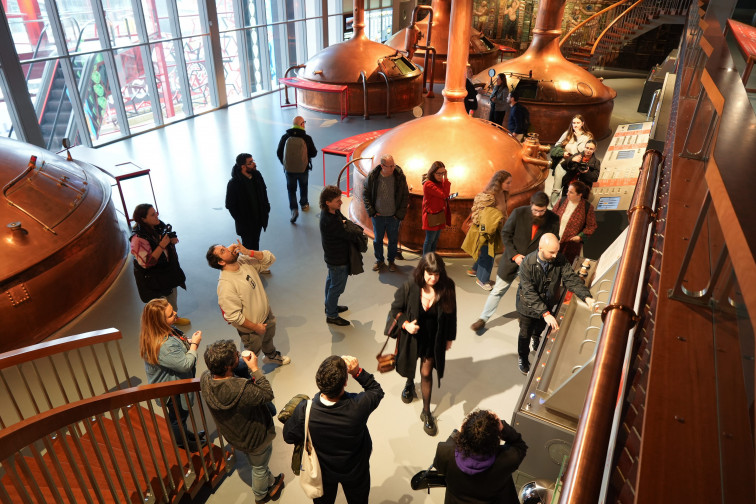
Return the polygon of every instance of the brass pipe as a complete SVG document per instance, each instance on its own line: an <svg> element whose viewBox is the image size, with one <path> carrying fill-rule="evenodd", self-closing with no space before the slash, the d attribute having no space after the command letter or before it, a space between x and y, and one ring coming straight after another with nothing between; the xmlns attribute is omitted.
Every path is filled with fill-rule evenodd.
<svg viewBox="0 0 756 504"><path fill-rule="evenodd" d="M571 455L565 475L560 504L581 504L598 501L604 473L615 408L622 377L622 372L629 331L637 321L637 316L633 311L639 278L638 272L642 271L644 252L647 246L648 227L653 218L650 212L634 212L630 217L627 238L618 267L617 277L609 304L603 311L604 323L596 356L593 374L577 428ZM631 206L642 205L649 208L653 206L662 157L658 151L648 150L645 155Z"/></svg>
<svg viewBox="0 0 756 504"><path fill-rule="evenodd" d="M389 80L386 74L382 71L377 71L378 75L382 76L385 81L386 85L386 117L390 119L390 85Z"/></svg>
<svg viewBox="0 0 756 504"><path fill-rule="evenodd" d="M368 104L368 99L366 78L366 74L364 70L360 70L360 78L362 82L363 90L364 119L366 120L369 119Z"/></svg>
<svg viewBox="0 0 756 504"><path fill-rule="evenodd" d="M344 165L340 171L337 177L337 181L336 186L340 188L340 183L341 177L346 169L350 166L349 165L361 160L366 159L373 160L372 156L367 157L362 157L354 158ZM368 175L361 168L359 164L355 164L355 169L366 179Z"/></svg>
<svg viewBox="0 0 756 504"><path fill-rule="evenodd" d="M284 74L284 78L288 78L287 77L290 71L296 69L303 68L307 65L302 64L300 65L294 65L288 68L287 69ZM288 95L288 86L284 85L285 105L291 104L290 103Z"/></svg>
<svg viewBox="0 0 756 504"><path fill-rule="evenodd" d="M410 31L416 28L417 16L420 11L429 11L428 21L427 38L423 47L416 43L414 44L414 49L424 49L423 88L423 93L429 92L428 97L432 99L435 95L433 93L433 75L435 64L435 48L431 47L432 35L432 29L434 13L432 7L425 5L418 5L413 9L411 17L412 21L409 28ZM430 71L430 91L426 86L428 79L428 51L433 50L432 65ZM409 56L410 60L413 56Z"/></svg>

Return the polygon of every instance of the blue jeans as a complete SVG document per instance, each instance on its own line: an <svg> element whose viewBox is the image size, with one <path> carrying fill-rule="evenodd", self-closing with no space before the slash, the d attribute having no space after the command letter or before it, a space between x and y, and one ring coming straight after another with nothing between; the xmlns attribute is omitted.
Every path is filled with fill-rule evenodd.
<svg viewBox="0 0 756 504"><path fill-rule="evenodd" d="M348 265L341 265L335 266L331 265L327 265L328 270L328 274L325 285L325 307L327 317L332 318L338 317L338 304L339 296L344 292L348 276Z"/></svg>
<svg viewBox="0 0 756 504"><path fill-rule="evenodd" d="M425 230L425 240L423 246L423 256L429 252L435 252L441 230Z"/></svg>
<svg viewBox="0 0 756 504"><path fill-rule="evenodd" d="M299 205L302 206L309 205L308 200L308 186L309 170L306 170L302 173L295 173L285 172L287 183L287 187L289 203L289 206L291 210L297 209L296 191L298 183L300 194Z"/></svg>
<svg viewBox="0 0 756 504"><path fill-rule="evenodd" d="M252 487L256 500L263 500L267 494L269 486L273 484L275 478L271 473L268 466L272 452L272 442L269 442L268 444L251 453L244 452L251 467L251 477Z"/></svg>
<svg viewBox="0 0 756 504"><path fill-rule="evenodd" d="M396 256L400 221L395 216L373 216L372 220L374 235L373 245L376 261L384 262L383 239L386 234L388 238L388 262L394 262Z"/></svg>
<svg viewBox="0 0 756 504"><path fill-rule="evenodd" d="M488 244L481 247L477 261L472 265L472 270L476 271L476 278L482 283L488 283L490 280L492 270L494 262L494 258L488 255Z"/></svg>
<svg viewBox="0 0 756 504"><path fill-rule="evenodd" d="M495 283L486 301L483 311L480 316L483 321L487 321L492 317L496 310L501 299L508 290L511 284L502 279L497 274Z"/></svg>

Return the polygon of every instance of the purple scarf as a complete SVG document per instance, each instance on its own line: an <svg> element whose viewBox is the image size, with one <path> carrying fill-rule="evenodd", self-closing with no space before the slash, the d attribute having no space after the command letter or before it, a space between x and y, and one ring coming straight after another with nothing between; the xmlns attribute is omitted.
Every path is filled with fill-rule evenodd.
<svg viewBox="0 0 756 504"><path fill-rule="evenodd" d="M456 448L455 451L455 461L460 470L465 473L471 475L480 473L486 470L494 464L496 458L496 454L477 456L466 456Z"/></svg>

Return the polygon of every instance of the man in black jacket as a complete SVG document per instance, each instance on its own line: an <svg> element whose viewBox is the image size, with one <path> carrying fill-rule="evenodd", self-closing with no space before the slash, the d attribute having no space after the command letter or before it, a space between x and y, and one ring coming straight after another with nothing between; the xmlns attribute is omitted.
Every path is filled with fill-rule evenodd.
<svg viewBox="0 0 756 504"><path fill-rule="evenodd" d="M291 217L290 222L294 223L297 219L299 214L296 197L296 189L299 184L300 195L299 204L304 212L309 209L308 194L308 184L309 172L312 168L311 158L315 157L318 152L311 137L305 131L305 121L303 117L298 116L293 119L293 127L287 130L280 140L277 150L277 157L284 167L286 178Z"/></svg>
<svg viewBox="0 0 756 504"><path fill-rule="evenodd" d="M525 256L536 250L541 236L546 233L559 234L559 217L547 208L549 201L547 196L544 192L540 191L531 196L530 207L519 207L513 211L502 228L502 236L504 251L499 263L495 285L490 292L483 310L478 320L471 325L471 329L475 331L483 329L487 321L493 316L501 299L508 290L517 275L519 265Z"/></svg>
<svg viewBox="0 0 756 504"><path fill-rule="evenodd" d="M372 450L372 442L367 425L368 417L378 406L384 395L382 388L372 375L361 368L356 357L331 355L322 362L316 374L316 383L320 392L312 400L309 423L309 432L318 457L322 475L324 494L315 501L319 504L329 504L335 501L339 483L341 483L348 504L362 504L368 502L370 486L369 460ZM283 434L285 442L292 444L302 443L304 439L304 430L307 401L302 401L296 408L290 419L284 424ZM349 374L365 389L360 393L344 392Z"/></svg>
<svg viewBox="0 0 756 504"><path fill-rule="evenodd" d="M325 303L326 323L340 326L350 325L349 321L343 318L339 314L348 310L347 306L338 305L339 296L344 292L349 272L350 259L349 254L350 243L355 242L360 239L356 234L350 233L345 229L345 218L340 211L342 203L342 192L337 186L326 186L320 194L319 203L321 210L320 224L321 240L328 272L325 289Z"/></svg>
<svg viewBox="0 0 756 504"><path fill-rule="evenodd" d="M253 492L257 503L278 500L284 487L284 476L282 472L274 478L268 467L272 452L272 443L276 434L270 411L266 404L273 400L274 395L270 384L259 368L257 354L246 352L242 359L235 345L231 340L220 340L207 347L204 357L208 370L204 372L201 378L201 387L202 395L221 433L235 449L245 454L249 462ZM234 370L238 371L241 359L248 370L246 377L236 375Z"/></svg>
<svg viewBox="0 0 756 504"><path fill-rule="evenodd" d="M533 349L537 350L540 343L540 336L547 324L555 331L559 328L556 318L550 311L555 303L555 292L562 282L568 290L572 292L592 308L594 301L588 288L583 281L573 270L571 265L563 254L559 253L559 240L555 234L547 233L540 238L538 251L528 255L519 265L520 284L517 292L516 305L519 316L520 328L518 343L519 369L524 375L530 371L530 364L528 358L530 341L533 340Z"/></svg>
<svg viewBox="0 0 756 504"><path fill-rule="evenodd" d="M562 179L562 196L566 195L569 186L573 181L578 180L587 185L589 190L598 179L600 174L600 167L601 161L595 156L596 144L595 140L588 140L585 145L584 150L571 158L568 161L561 164L566 172Z"/></svg>
<svg viewBox="0 0 756 504"><path fill-rule="evenodd" d="M241 237L242 245L251 250L260 250L260 237L262 229L267 229L270 208L266 185L251 154L243 153L237 156L236 163L232 169L232 175L227 185L225 205L235 221L236 233Z"/></svg>
<svg viewBox="0 0 756 504"><path fill-rule="evenodd" d="M388 269L392 272L396 271L395 259L397 255L397 248L400 222L404 219L407 209L409 192L406 178L401 168L395 164L392 155L384 154L381 158L380 164L373 169L365 180L363 192L363 200L368 213L372 221L374 236L373 244L375 257L374 271L379 271L384 265L383 240L385 234L388 238Z"/></svg>

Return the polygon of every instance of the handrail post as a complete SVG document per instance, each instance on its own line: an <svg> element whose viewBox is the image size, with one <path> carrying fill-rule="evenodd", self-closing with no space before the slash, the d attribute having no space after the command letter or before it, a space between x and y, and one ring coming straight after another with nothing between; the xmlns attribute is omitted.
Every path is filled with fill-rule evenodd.
<svg viewBox="0 0 756 504"><path fill-rule="evenodd" d="M288 68L287 69L284 74L284 78L287 78L288 74L291 70L293 70L306 67L306 65L301 64L299 65L294 65ZM289 105L290 103L288 95L288 88L289 87L284 84L284 88L285 102L286 105Z"/></svg>
<svg viewBox="0 0 756 504"><path fill-rule="evenodd" d="M382 71L378 71L377 73L384 78L386 85L386 117L390 119L390 84L387 75Z"/></svg>
<svg viewBox="0 0 756 504"><path fill-rule="evenodd" d="M581 504L598 502L612 427L620 387L629 331L637 323L638 318L634 311L637 288L647 239L649 225L655 217L653 209L662 156L658 151L649 150L645 153L643 164L629 212L628 234L617 270L616 280L609 303L602 313L604 323L596 355L594 369L585 402L580 417L571 454L565 475L560 504Z"/></svg>

